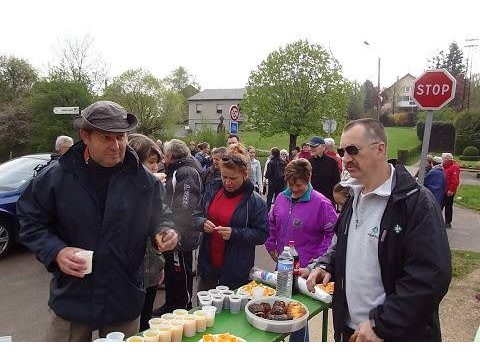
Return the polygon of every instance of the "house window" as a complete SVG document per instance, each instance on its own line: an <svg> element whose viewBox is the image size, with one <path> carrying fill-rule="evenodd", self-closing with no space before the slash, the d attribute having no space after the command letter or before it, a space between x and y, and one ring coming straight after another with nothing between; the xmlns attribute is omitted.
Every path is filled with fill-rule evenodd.
<svg viewBox="0 0 480 360"><path fill-rule="evenodd" d="M405 86L404 88L404 92L409 93L407 92L411 92L412 89L411 86Z"/></svg>
<svg viewBox="0 0 480 360"><path fill-rule="evenodd" d="M202 111L202 104L196 104L196 113L201 113Z"/></svg>
<svg viewBox="0 0 480 360"><path fill-rule="evenodd" d="M217 114L222 114L223 112L223 105L221 104L217 104L216 110Z"/></svg>

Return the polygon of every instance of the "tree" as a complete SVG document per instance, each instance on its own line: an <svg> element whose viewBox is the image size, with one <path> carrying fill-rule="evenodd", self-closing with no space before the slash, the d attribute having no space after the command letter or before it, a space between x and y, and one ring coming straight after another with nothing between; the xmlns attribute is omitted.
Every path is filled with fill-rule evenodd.
<svg viewBox="0 0 480 360"><path fill-rule="evenodd" d="M356 82L351 84L351 88L348 107L348 119L350 120L357 119L362 117L364 113L365 92L365 88Z"/></svg>
<svg viewBox="0 0 480 360"><path fill-rule="evenodd" d="M112 84L105 89L104 98L118 103L124 107L128 111L135 114L139 121L138 131L150 136L159 136L164 126L161 121L164 108L165 92L165 88L161 81L155 77L148 71L140 68L128 70L123 73L119 76L113 79Z"/></svg>
<svg viewBox="0 0 480 360"><path fill-rule="evenodd" d="M296 145L298 135L309 135L320 132L322 128L321 121L325 119L335 119L341 123L345 121L347 110L349 87L348 81L342 76L341 67L336 59L320 45L310 43L300 40L271 53L250 75L246 91L246 95L241 105L241 109L246 113L248 119L263 136L270 136L276 133L285 132L290 135L290 150Z"/></svg>
<svg viewBox="0 0 480 360"><path fill-rule="evenodd" d="M30 138L30 145L33 151L51 151L54 147L54 142L57 136L63 134L78 138L78 135L72 126L72 115L59 115L53 114L53 107L58 106L77 106L81 108L85 108L93 102L94 97L87 85L83 83L72 82L63 80L50 80L46 79L41 81L37 81L32 88L31 95L27 102L33 118L32 131Z"/></svg>
<svg viewBox="0 0 480 360"><path fill-rule="evenodd" d="M362 86L365 94L364 103L364 112L367 113L372 113L375 108L376 110L377 104L377 97L378 91L370 80L366 80Z"/></svg>
<svg viewBox="0 0 480 360"><path fill-rule="evenodd" d="M455 77L460 76L465 77L465 67L463 51L461 50L456 42L452 42L449 46L448 52L441 50L438 54L432 57L429 61L428 69L438 69L443 68L447 70Z"/></svg>
<svg viewBox="0 0 480 360"><path fill-rule="evenodd" d="M73 82L86 84L91 92L98 93L104 89L108 71L108 67L104 60L97 54L93 54L93 38L88 35L81 39L65 39L59 44L58 51L58 58L57 63L50 67L50 71L49 79L56 80Z"/></svg>
<svg viewBox="0 0 480 360"><path fill-rule="evenodd" d="M0 56L0 103L5 103L22 100L30 90L33 83L38 79L37 71L25 60L10 56Z"/></svg>
<svg viewBox="0 0 480 360"><path fill-rule="evenodd" d="M19 156L29 152L28 144L31 135L32 115L28 108L19 103L11 103L3 106L2 111L0 111L0 161L7 160L11 152L13 156Z"/></svg>
<svg viewBox="0 0 480 360"><path fill-rule="evenodd" d="M188 121L188 108L187 99L195 94L199 92L200 87L194 79L193 75L189 74L187 70L181 66L176 69L172 71L170 75L164 79L164 82L169 89L175 93L180 95L183 97L183 101L182 110L176 122L181 123Z"/></svg>

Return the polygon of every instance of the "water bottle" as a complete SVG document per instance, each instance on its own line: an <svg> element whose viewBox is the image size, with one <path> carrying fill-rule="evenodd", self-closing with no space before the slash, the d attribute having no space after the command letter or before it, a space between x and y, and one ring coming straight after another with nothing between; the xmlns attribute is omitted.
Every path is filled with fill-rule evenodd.
<svg viewBox="0 0 480 360"><path fill-rule="evenodd" d="M292 294L296 294L299 292L298 289L298 283L297 285L298 279L300 266L299 259L299 255L295 248L294 241L290 239L289 244L289 250L291 254L293 257L293 279L292 290Z"/></svg>
<svg viewBox="0 0 480 360"><path fill-rule="evenodd" d="M276 295L284 297L291 298L292 293L293 275L294 260L292 255L289 250L289 246L285 246L283 252L278 258L277 271L277 278Z"/></svg>

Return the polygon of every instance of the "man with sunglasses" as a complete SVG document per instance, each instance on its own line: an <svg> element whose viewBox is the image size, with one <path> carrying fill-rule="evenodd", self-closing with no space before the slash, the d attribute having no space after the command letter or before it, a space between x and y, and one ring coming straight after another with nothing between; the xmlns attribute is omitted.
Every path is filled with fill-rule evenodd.
<svg viewBox="0 0 480 360"><path fill-rule="evenodd" d="M326 196L334 204L335 204L333 196L333 188L340 180L340 173L336 161L325 154L326 147L324 139L318 136L313 136L308 144L310 147L311 158L309 160L312 166L312 170L311 183L314 189Z"/></svg>
<svg viewBox="0 0 480 360"><path fill-rule="evenodd" d="M447 292L451 277L451 258L447 235L440 210L431 192L416 182L403 165L393 166L387 162L387 137L382 124L374 119L360 119L347 124L343 131L338 152L352 177L348 184L352 189L352 195L345 205L335 227L336 243L330 247L326 254L310 265L311 270L302 271L302 276L308 276L307 286L312 292L316 281L326 284L330 281L335 281L333 316L336 341L441 341L441 336L438 313L439 303Z"/></svg>

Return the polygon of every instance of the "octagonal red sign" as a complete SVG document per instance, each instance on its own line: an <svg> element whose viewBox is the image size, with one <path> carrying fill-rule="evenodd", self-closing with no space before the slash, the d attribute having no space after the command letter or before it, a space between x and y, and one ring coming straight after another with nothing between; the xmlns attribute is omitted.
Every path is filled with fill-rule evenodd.
<svg viewBox="0 0 480 360"><path fill-rule="evenodd" d="M445 69L437 69L435 70L430 70L426 71L419 77L415 80L414 84L413 97L419 107L425 110L438 110L449 103L455 97L456 82L455 78Z"/></svg>

